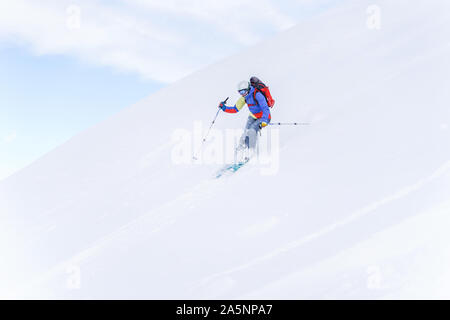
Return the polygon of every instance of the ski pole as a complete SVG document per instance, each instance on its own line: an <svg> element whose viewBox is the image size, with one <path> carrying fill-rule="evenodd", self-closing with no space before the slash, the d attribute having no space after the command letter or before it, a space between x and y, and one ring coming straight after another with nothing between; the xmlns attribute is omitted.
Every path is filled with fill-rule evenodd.
<svg viewBox="0 0 450 320"><path fill-rule="evenodd" d="M210 131L216 120L221 109L218 109L218 110L209 128L202 141L201 145L198 150L197 155L203 147L204 143L206 140L208 136ZM221 103L225 104L228 101L229 97L228 97ZM194 153L193 159L196 160L198 159Z"/></svg>
<svg viewBox="0 0 450 320"><path fill-rule="evenodd" d="M296 122L290 123L283 123L278 122L274 123L269 123L269 125L279 125L277 126L286 125L310 125L310 123L300 123Z"/></svg>

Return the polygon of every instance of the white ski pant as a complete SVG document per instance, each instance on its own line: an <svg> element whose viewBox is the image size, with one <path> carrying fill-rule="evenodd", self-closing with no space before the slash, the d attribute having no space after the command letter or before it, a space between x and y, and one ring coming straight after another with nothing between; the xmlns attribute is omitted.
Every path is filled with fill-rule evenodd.
<svg viewBox="0 0 450 320"><path fill-rule="evenodd" d="M240 145L243 146L253 149L257 146L256 145L258 133L261 129L260 128L260 124L262 123L262 119L256 119L250 116L249 116L244 129L244 132L240 140Z"/></svg>

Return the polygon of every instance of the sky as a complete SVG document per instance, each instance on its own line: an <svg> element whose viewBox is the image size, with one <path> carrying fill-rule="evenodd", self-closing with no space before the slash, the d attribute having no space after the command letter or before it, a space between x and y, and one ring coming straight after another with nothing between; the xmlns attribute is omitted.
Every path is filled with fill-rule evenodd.
<svg viewBox="0 0 450 320"><path fill-rule="evenodd" d="M261 0L256 2L251 0L208 1L204 0L79 0L75 1L59 0L0 0L0 180L6 178L66 141L71 137L167 85L256 43L292 27L300 21L320 13L337 4L339 0L303 0L281 1Z"/></svg>

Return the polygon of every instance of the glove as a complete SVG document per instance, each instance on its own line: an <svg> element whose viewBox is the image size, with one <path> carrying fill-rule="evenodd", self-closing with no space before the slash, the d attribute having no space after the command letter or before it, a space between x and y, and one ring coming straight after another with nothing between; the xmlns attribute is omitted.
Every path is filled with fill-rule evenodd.
<svg viewBox="0 0 450 320"><path fill-rule="evenodd" d="M261 122L260 127L261 129L267 126L267 123L265 122Z"/></svg>
<svg viewBox="0 0 450 320"><path fill-rule="evenodd" d="M224 102L221 102L218 107L219 108L223 110L224 112L226 107Z"/></svg>

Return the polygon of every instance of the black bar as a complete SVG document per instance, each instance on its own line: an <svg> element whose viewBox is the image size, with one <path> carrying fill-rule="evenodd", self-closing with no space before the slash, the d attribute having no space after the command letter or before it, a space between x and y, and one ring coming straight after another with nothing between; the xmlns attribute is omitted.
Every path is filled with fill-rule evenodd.
<svg viewBox="0 0 450 320"><path fill-rule="evenodd" d="M371 318L375 316L382 318L388 318L393 316L398 306L399 315L403 316L409 310L414 312L415 316L420 316L421 312L429 318L429 312L439 306L446 306L446 301L392 301L388 300L380 301L362 300L358 301L320 300L174 300L63 300L53 301L49 300L33 301L0 301L0 306L6 316L8 307L12 309L15 319L22 314L30 312L36 317L42 309L46 316L55 315L60 319L67 317L77 317L90 318L98 313L102 320L109 316L115 319L164 319L322 319L336 319L342 316L346 318L353 317L360 319Z"/></svg>

